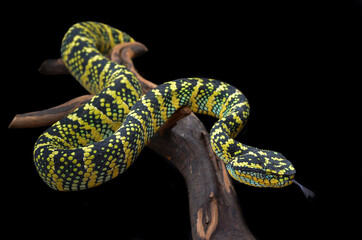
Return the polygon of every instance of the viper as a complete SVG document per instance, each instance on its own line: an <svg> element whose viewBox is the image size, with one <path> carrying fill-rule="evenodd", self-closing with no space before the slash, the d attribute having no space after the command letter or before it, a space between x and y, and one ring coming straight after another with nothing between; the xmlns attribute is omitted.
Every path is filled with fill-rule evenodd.
<svg viewBox="0 0 362 240"><path fill-rule="evenodd" d="M314 196L312 192L294 180L295 170L294 165L278 152L256 148L239 142L234 139L246 124L249 114L249 104L245 96L236 88L224 82L203 78L184 78L164 83L144 95L135 75L125 67L109 60L106 56L116 44L135 41L128 34L105 24L94 22L81 22L72 26L65 35L61 47L62 58L69 71L82 86L96 96L47 129L38 139L34 147L34 160L37 171L46 184L56 190L64 191L79 190L95 187L118 176L130 166L160 127L181 107L186 106L196 113L209 115L219 119L210 130L210 140L213 151L224 162L231 177L240 182L251 186L279 188L295 183L300 186L306 196Z"/></svg>

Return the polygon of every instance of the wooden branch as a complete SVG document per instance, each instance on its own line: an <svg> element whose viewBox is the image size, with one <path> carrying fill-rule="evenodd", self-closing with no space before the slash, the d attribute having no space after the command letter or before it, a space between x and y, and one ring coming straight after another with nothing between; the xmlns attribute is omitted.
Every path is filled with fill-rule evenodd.
<svg viewBox="0 0 362 240"><path fill-rule="evenodd" d="M148 146L174 164L184 177L188 189L190 218L193 240L239 240L243 239L248 240L255 239L249 230L242 216L238 201L230 178L223 162L217 158L212 149L209 141L210 137L202 122L193 114L189 108L185 107L177 111L157 133L152 139ZM134 67L132 60L140 51L134 48L143 48L137 42L136 45L121 45L117 46L110 52L109 57L113 60L128 67L136 76L139 80L144 92L147 92L158 85L145 79L139 75ZM65 73L63 67L64 63L59 60L53 60L43 63L42 71L46 70L46 74ZM50 116L50 114L46 114L42 116Z"/></svg>
<svg viewBox="0 0 362 240"><path fill-rule="evenodd" d="M176 125L167 134L154 136L148 146L172 162L182 174L185 180L187 186L189 198L189 208L193 240L204 240L208 239L219 240L226 240L255 239L249 230L242 216L237 197L226 169L224 163L217 158L211 148L209 140L209 134L201 122L193 113L188 116L178 121Z"/></svg>
<svg viewBox="0 0 362 240"><path fill-rule="evenodd" d="M148 51L148 49L141 43L137 42L133 42L131 43L125 43L116 45L111 51L109 55L110 55L110 60L122 65L124 65L132 72L133 72L138 79L141 85L143 92L144 93L145 93L156 87L157 85L143 78L137 71L134 66L132 59L141 55Z"/></svg>
<svg viewBox="0 0 362 240"><path fill-rule="evenodd" d="M48 126L53 124L67 115L86 102L90 100L94 95L84 95L79 97L78 97L58 106L47 109L46 110L31 112L23 114L17 114L13 119L8 128L28 128Z"/></svg>
<svg viewBox="0 0 362 240"><path fill-rule="evenodd" d="M48 75L61 75L70 74L63 61L60 57L59 59L49 59L44 61L41 65L38 70L41 74Z"/></svg>
<svg viewBox="0 0 362 240"><path fill-rule="evenodd" d="M166 122L163 126L162 125L158 131L158 133L161 137L162 136L176 125L178 121L192 113L191 109L187 107L182 107L176 111Z"/></svg>
<svg viewBox="0 0 362 240"><path fill-rule="evenodd" d="M255 239L248 228L242 216L238 201L228 173L223 162L217 158L212 149L209 141L210 137L202 122L193 114L189 108L185 107L177 111L156 134L148 145L152 149L163 156L174 164L184 177L187 186L189 198L190 216L193 240L204 240L239 240L243 239L248 240ZM120 52L120 56L113 59L122 64L126 65L131 71L135 73L141 83L142 88L146 92L157 86L156 85L140 76L134 68L132 60L133 56L132 50L125 49Z"/></svg>

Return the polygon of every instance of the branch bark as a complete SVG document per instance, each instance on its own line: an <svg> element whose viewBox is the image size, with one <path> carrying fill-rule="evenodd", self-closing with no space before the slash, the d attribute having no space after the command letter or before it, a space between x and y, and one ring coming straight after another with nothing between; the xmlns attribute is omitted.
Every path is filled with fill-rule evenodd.
<svg viewBox="0 0 362 240"><path fill-rule="evenodd" d="M185 107L175 113L152 139L148 146L174 164L184 177L188 191L190 217L193 240L235 240L239 240L243 239L248 240L255 239L246 224L243 218L237 197L230 178L222 161L218 159L212 150L209 140L210 138L208 133L201 121L193 114L189 108ZM140 82L144 92L147 92L158 85L145 79L139 75L133 65L132 58L148 50L141 43L130 43L116 46L109 54L110 59L126 66L136 75ZM41 73L46 68L45 74L51 74L66 73L63 64L61 60L53 60L49 61L45 61L40 69ZM35 116L34 114L26 115L21 127L32 127L35 125L27 124L27 117ZM20 117L17 115L10 126L14 127L14 121ZM49 114L49 109L44 112ZM58 106L55 110L62 108ZM36 116L42 115L38 113Z"/></svg>
<svg viewBox="0 0 362 240"><path fill-rule="evenodd" d="M83 104L91 99L95 95L85 95L78 97L71 100L58 106L47 109L46 110L31 112L23 114L17 114L13 119L8 128L29 128L47 126L51 125L67 115Z"/></svg>
<svg viewBox="0 0 362 240"><path fill-rule="evenodd" d="M193 113L179 121L168 133L161 136L158 132L148 146L155 151L162 155L176 166L183 176L187 185L189 200L189 207L192 232L193 239L207 240L212 239L228 240L245 239L249 240L254 238L247 226L242 216L237 197L226 169L222 161L218 160L211 148L209 140L209 134L201 122Z"/></svg>

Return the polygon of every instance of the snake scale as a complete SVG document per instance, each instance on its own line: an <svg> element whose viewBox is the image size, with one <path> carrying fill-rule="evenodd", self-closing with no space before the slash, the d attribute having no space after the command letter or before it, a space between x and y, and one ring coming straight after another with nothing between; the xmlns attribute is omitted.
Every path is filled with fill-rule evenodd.
<svg viewBox="0 0 362 240"><path fill-rule="evenodd" d="M37 171L46 184L56 190L64 191L79 190L95 187L118 176L130 166L157 131L177 109L186 105L195 113L206 114L219 119L210 130L210 137L212 149L225 164L230 175L238 181L252 186L277 188L287 186L294 182L298 184L306 194L309 190L294 181L295 169L291 162L278 152L260 149L243 144L234 139L246 123L249 113L249 105L245 96L237 89L226 83L211 79L199 78L184 78L168 82L161 85L142 96L141 88L135 75L124 66L111 61L104 56L117 44L135 41L128 34L105 24L94 22L81 22L72 26L65 35L61 47L62 58L70 72L80 84L92 94L96 94L91 100L51 126L38 139L34 148L34 160Z"/></svg>

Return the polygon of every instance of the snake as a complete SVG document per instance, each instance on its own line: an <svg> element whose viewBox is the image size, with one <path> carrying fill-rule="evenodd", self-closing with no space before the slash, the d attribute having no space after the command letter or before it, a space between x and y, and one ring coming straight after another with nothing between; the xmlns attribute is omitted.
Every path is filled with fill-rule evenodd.
<svg viewBox="0 0 362 240"><path fill-rule="evenodd" d="M61 43L61 56L70 73L85 89L95 96L44 131L37 140L34 147L33 156L36 169L43 181L54 190L63 191L76 191L96 187L118 176L129 168L160 127L181 107L187 106L195 113L208 115L218 119L210 130L210 141L212 149L219 159L223 161L230 176L237 181L254 187L271 188L280 188L296 183L302 189L306 196L313 195L311 191L294 180L296 171L292 163L279 152L261 149L238 142L235 138L245 125L248 119L250 108L248 101L242 92L228 83L212 79L202 78L182 78L164 83L143 95L141 87L135 74L124 66L111 61L106 56L116 44L136 41L130 35L106 24L88 21L74 24L66 33Z"/></svg>

